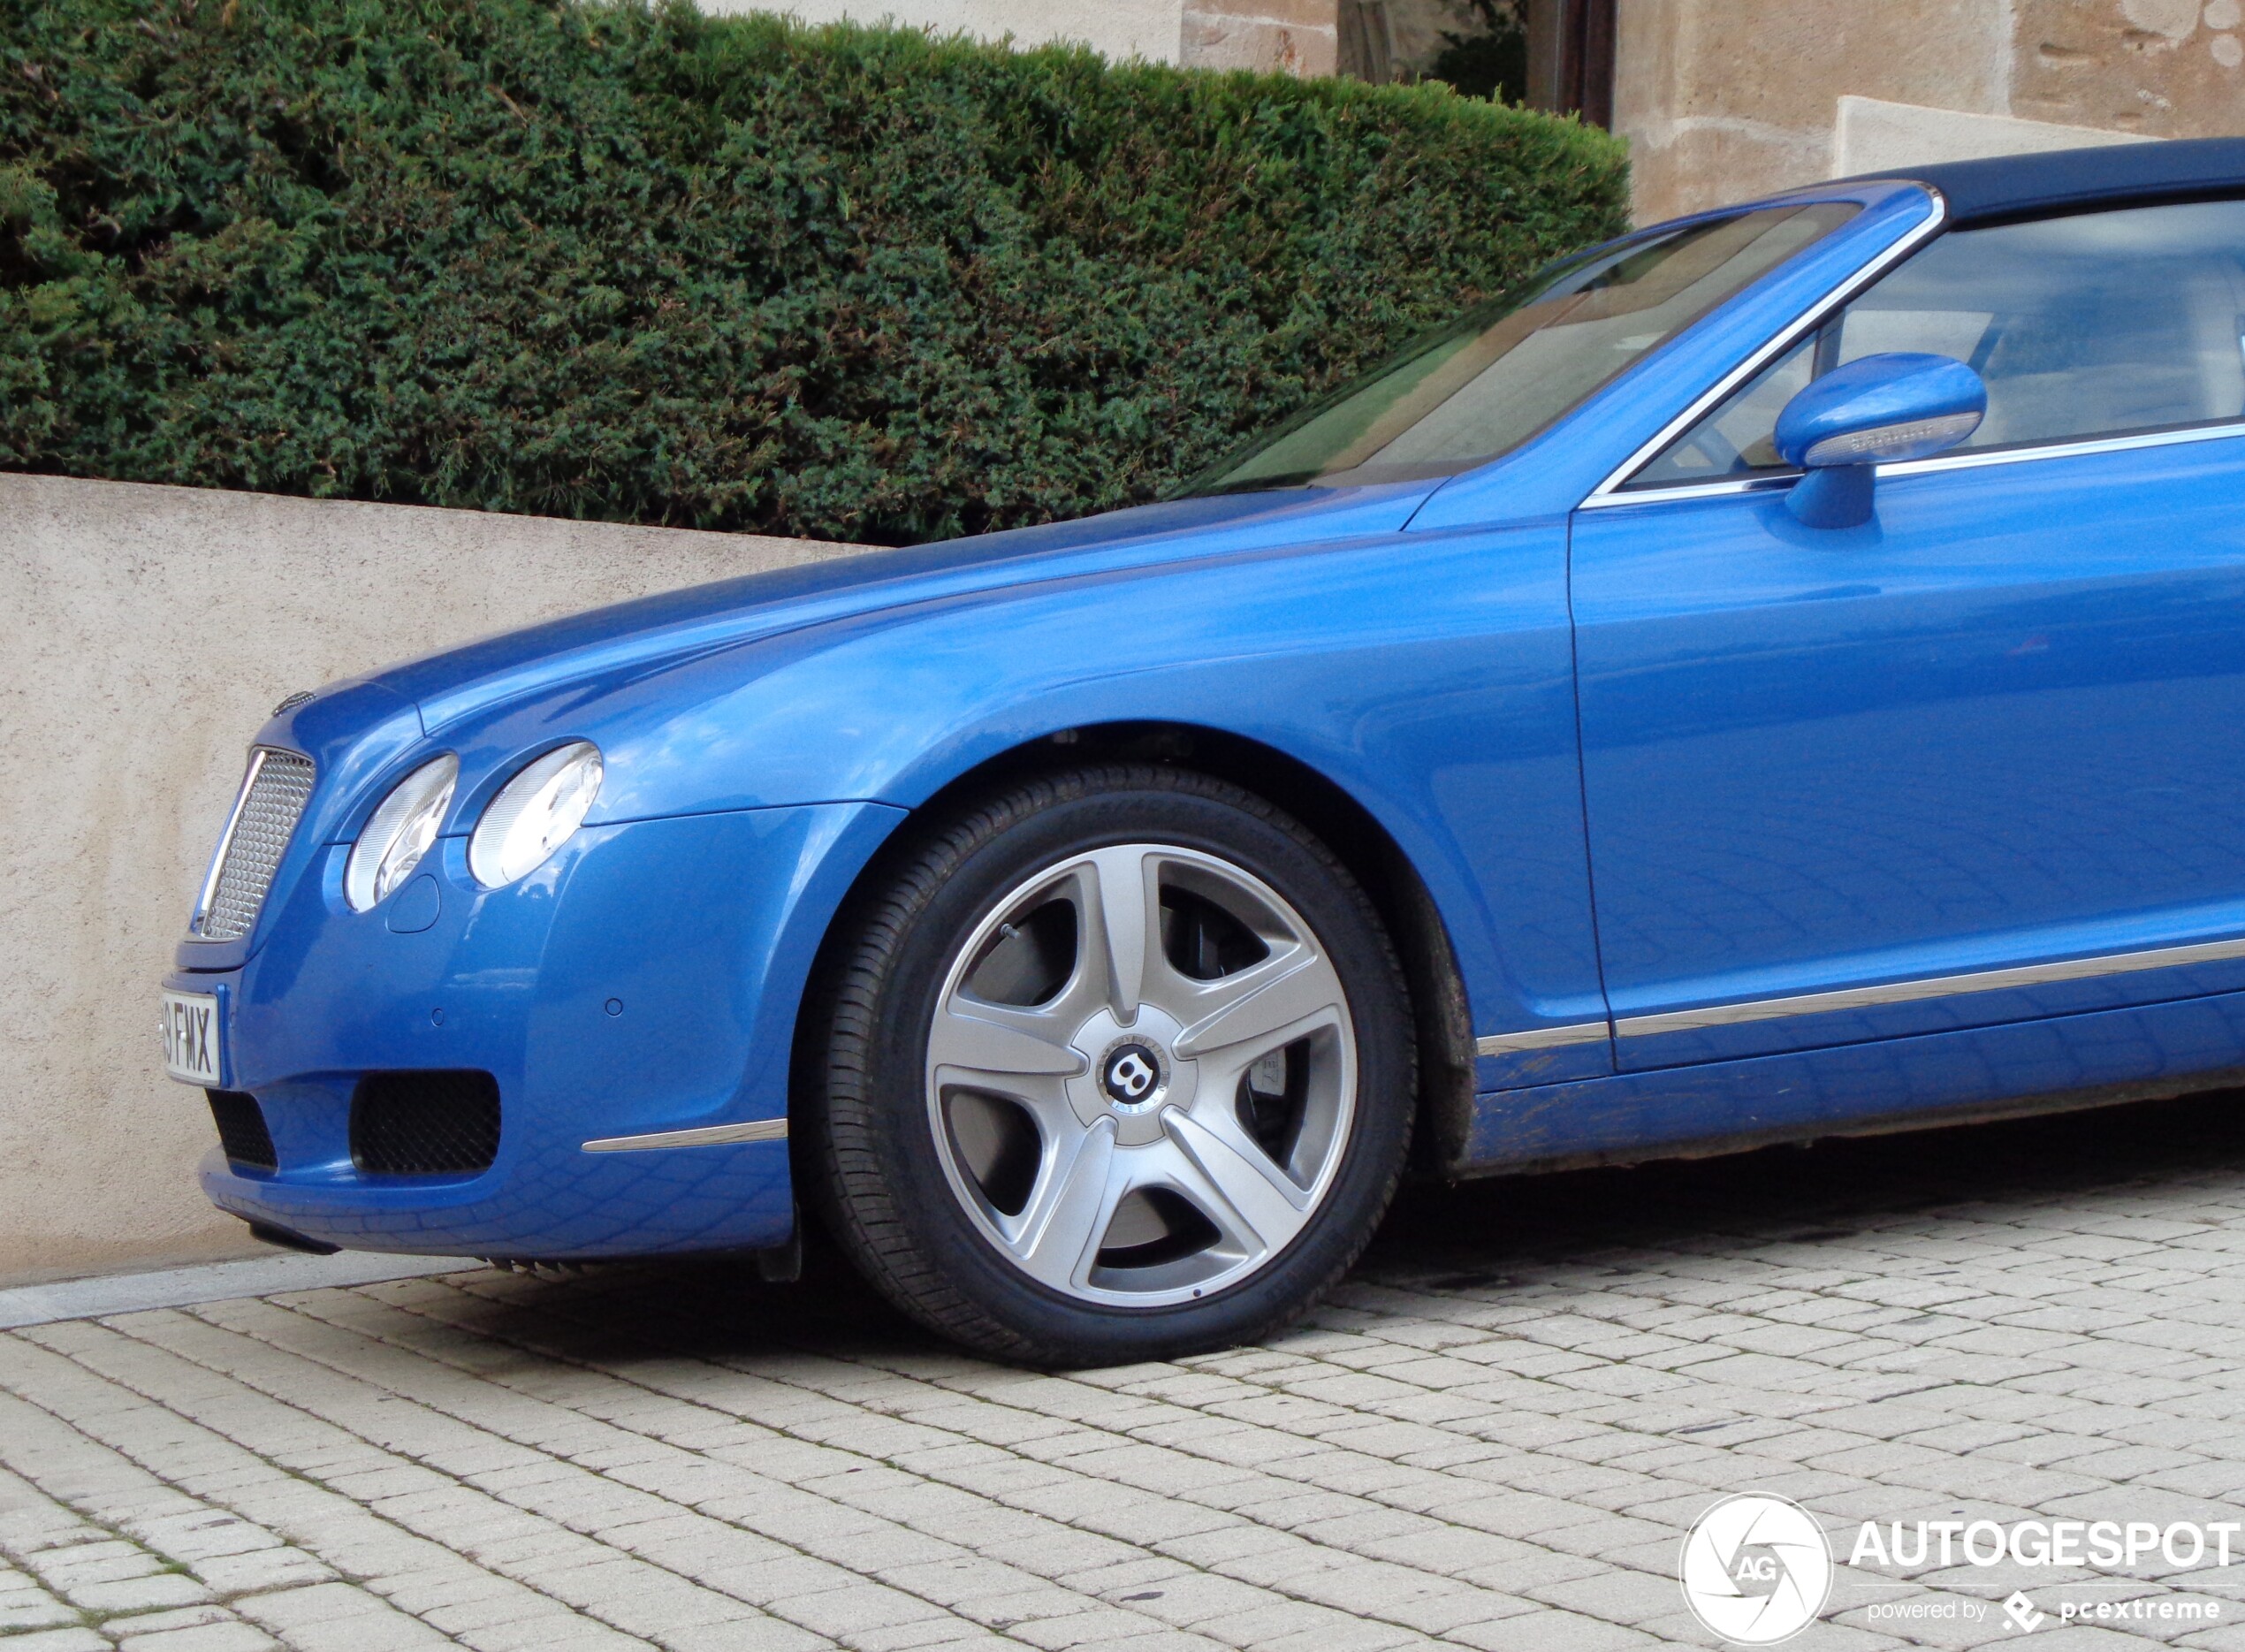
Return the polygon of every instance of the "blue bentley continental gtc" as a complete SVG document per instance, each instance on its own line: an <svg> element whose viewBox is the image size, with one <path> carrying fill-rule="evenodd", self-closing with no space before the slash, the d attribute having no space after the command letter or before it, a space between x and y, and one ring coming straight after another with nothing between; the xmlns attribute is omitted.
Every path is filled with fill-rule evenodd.
<svg viewBox="0 0 2245 1652"><path fill-rule="evenodd" d="M201 1171L209 1198L279 1244L541 1260L757 1252L780 1275L811 1219L903 1310L975 1350L1036 1364L1132 1361L1256 1337L1298 1313L1351 1265L1410 1167L1435 1177L1640 1160L2227 1085L2245 1070L2245 141L2211 140L1967 163L1833 183L1646 229L1551 267L1510 304L1470 312L1158 506L682 590L546 625L292 697L261 732L164 995L169 1070L208 1092L221 1143Z"/></svg>

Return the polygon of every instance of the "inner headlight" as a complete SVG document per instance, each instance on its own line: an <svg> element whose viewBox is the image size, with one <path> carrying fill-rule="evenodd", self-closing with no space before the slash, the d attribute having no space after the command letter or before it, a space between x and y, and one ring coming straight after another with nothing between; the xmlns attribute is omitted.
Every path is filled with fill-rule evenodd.
<svg viewBox="0 0 2245 1652"><path fill-rule="evenodd" d="M518 773L488 804L470 837L468 864L478 883L495 888L524 877L545 861L580 826L598 794L603 776L602 755L592 743L579 741L544 755Z"/></svg>
<svg viewBox="0 0 2245 1652"><path fill-rule="evenodd" d="M457 758L449 753L419 767L394 788L373 813L353 848L346 867L345 895L351 910L363 912L377 905L410 876L437 836L453 795L459 767Z"/></svg>

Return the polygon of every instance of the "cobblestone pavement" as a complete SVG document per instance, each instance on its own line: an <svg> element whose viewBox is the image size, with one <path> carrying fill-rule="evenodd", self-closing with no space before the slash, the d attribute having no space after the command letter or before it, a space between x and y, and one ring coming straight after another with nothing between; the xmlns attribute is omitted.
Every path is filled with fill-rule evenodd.
<svg viewBox="0 0 2245 1652"><path fill-rule="evenodd" d="M715 1267L607 1270L558 1280L482 1271L46 1325L0 1335L0 1637L4 1650L386 1652L454 1643L493 1652L956 1646L1367 1649L1430 1642L1542 1652L1713 1641L1685 1610L1675 1572L1682 1532L1724 1493L1783 1492L1819 1515L1841 1563L1825 1618L1792 1644L1819 1649L2025 1640L1996 1604L2021 1584L2043 1617L2035 1646L2245 1648L2245 1566L2177 1574L1846 1566L1862 1520L2234 1520L2245 1476L2245 1096L1686 1165L1414 1191L1354 1279L1303 1327L1267 1345L1170 1364L1047 1376L980 1365L932 1344L831 1272L787 1290ZM2141 1601L2220 1614L2064 1625L2061 1603Z"/></svg>

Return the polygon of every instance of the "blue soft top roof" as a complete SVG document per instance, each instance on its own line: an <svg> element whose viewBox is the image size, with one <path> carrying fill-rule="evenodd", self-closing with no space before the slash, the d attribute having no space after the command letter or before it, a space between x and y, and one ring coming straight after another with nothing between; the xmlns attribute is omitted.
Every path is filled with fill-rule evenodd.
<svg viewBox="0 0 2245 1652"><path fill-rule="evenodd" d="M1900 168L1846 181L1902 178L1932 186L1946 199L1952 224L1965 224L2136 199L2158 199L2245 191L2245 139L2218 138L2134 143Z"/></svg>

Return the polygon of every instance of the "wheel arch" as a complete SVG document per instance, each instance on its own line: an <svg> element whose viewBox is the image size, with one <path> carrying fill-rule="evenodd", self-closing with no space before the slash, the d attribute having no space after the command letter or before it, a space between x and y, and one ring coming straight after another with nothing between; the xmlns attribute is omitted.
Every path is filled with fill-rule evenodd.
<svg viewBox="0 0 2245 1652"><path fill-rule="evenodd" d="M867 897L886 884L889 868L916 841L915 827L975 796L1040 773L1117 758L1171 765L1235 784L1294 817L1327 845L1370 897L1397 951L1411 996L1419 1065L1412 1166L1422 1173L1444 1174L1463 1157L1473 1120L1475 1091L1473 1039L1467 993L1448 926L1419 871L1385 826L1346 789L1302 759L1259 741L1207 726L1162 720L1133 720L1084 725L1016 744L953 776L915 806L863 867L829 923L807 978L791 1062L791 1114L803 1117L804 1084L823 1058L812 1044L824 1020L817 1001Z"/></svg>

